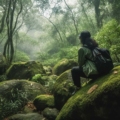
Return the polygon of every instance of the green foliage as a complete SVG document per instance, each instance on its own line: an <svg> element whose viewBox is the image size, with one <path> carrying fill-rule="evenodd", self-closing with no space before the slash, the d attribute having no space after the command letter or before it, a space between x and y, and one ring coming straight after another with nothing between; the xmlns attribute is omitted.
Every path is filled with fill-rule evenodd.
<svg viewBox="0 0 120 120"><path fill-rule="evenodd" d="M38 110L42 111L43 110L47 107L52 107L52 108L56 105L54 103L54 99L53 95L40 95L36 97L34 101L34 104L37 109Z"/></svg>
<svg viewBox="0 0 120 120"><path fill-rule="evenodd" d="M35 74L32 78L33 83L34 82L37 82L43 85L45 85L47 81L47 77L42 75L43 74Z"/></svg>
<svg viewBox="0 0 120 120"><path fill-rule="evenodd" d="M9 116L9 115L17 113L26 103L27 101L27 96L26 92L23 92L17 89L14 89L14 88L10 91L11 92L6 95L8 98L9 99L5 98L2 98L1 96L0 101L0 120L1 120L7 116Z"/></svg>
<svg viewBox="0 0 120 120"><path fill-rule="evenodd" d="M21 51L19 51L17 50L15 55L14 56L14 62L19 62L17 61L26 62L30 60L29 56L25 53Z"/></svg>
<svg viewBox="0 0 120 120"><path fill-rule="evenodd" d="M37 59L41 61L42 62L47 59L49 58L49 54L44 52L40 53L42 52L38 53L37 54Z"/></svg>
<svg viewBox="0 0 120 120"><path fill-rule="evenodd" d="M39 81L41 78L41 74L34 74L36 75L32 77L32 81L36 82L40 82Z"/></svg>
<svg viewBox="0 0 120 120"><path fill-rule="evenodd" d="M59 57L53 58L54 57L47 59L43 62L43 66L44 65L54 66L60 59ZM55 56L55 55L54 54L54 56Z"/></svg>
<svg viewBox="0 0 120 120"><path fill-rule="evenodd" d="M5 75L0 75L0 82L6 80L7 80L7 76Z"/></svg>
<svg viewBox="0 0 120 120"><path fill-rule="evenodd" d="M45 81L46 80L42 79L44 77L40 74L34 74L36 75L32 77L32 81L37 82L43 85L45 85Z"/></svg>
<svg viewBox="0 0 120 120"><path fill-rule="evenodd" d="M72 34L68 36L67 39L68 43L72 45L75 45L76 43L76 35Z"/></svg>
<svg viewBox="0 0 120 120"><path fill-rule="evenodd" d="M70 47L62 48L61 49L59 53L60 58L66 58L70 59L77 58L77 54L78 48L75 46L68 46Z"/></svg>
<svg viewBox="0 0 120 120"><path fill-rule="evenodd" d="M48 66L53 66L60 60L64 58L71 59L77 59L77 54L78 48L75 46L68 46L70 47L60 48L59 51L53 54L45 53L37 54L39 55L37 59L43 63L43 65Z"/></svg>
<svg viewBox="0 0 120 120"><path fill-rule="evenodd" d="M120 11L120 1L118 0L113 0L115 1L109 0L108 0L109 2L110 4L111 2L112 10L111 12L112 14L111 13L112 17L116 19L120 22L120 15L119 17Z"/></svg>
<svg viewBox="0 0 120 120"><path fill-rule="evenodd" d="M112 54L116 56L116 54L118 58L119 57L120 51L120 24L114 19L110 21L102 27L95 37L96 40L98 40L99 45L102 47L106 48L110 50Z"/></svg>

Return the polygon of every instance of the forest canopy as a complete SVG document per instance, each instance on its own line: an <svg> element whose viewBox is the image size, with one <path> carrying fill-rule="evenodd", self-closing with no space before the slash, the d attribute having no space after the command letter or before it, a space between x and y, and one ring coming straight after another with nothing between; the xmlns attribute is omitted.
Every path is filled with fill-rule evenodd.
<svg viewBox="0 0 120 120"><path fill-rule="evenodd" d="M119 53L120 51L119 47L120 41L119 43L120 37L120 10L119 12L120 6L120 0L73 0L75 1L67 0L8 0L0 0L0 13L1 11L0 18L0 49L9 64L15 61L20 61L37 60L42 62L46 65L53 65L59 60L63 58L77 58L77 50L80 46L78 37L79 33L83 30L87 30L91 32L93 38L95 38L99 44L103 47L107 48L111 51L112 57L115 62L120 62L119 57L120 57Z"/></svg>

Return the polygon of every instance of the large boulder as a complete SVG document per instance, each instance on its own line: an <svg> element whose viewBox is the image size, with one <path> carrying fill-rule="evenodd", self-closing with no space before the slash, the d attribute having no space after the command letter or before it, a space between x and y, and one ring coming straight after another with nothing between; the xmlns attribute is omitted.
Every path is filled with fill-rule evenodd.
<svg viewBox="0 0 120 120"><path fill-rule="evenodd" d="M26 80L8 80L10 81L6 81L0 82L0 97L3 97L7 99L11 99L12 97L12 93L13 95L15 91L16 94L17 91L21 93L22 95L22 93L26 94L27 99L31 100L35 100L33 99L38 95L42 94L46 94L47 93L46 88L41 85L41 84L34 82L33 82Z"/></svg>
<svg viewBox="0 0 120 120"><path fill-rule="evenodd" d="M54 96L55 104L56 108L60 110L62 107L72 95L72 94L75 89L75 87L71 79L69 78L70 70L68 70L66 71L59 76L56 81L54 85L53 86L52 92Z"/></svg>
<svg viewBox="0 0 120 120"><path fill-rule="evenodd" d="M9 116L11 114L16 113L23 108L25 104L29 101L35 100L34 99L35 97L42 94L47 94L47 91L46 90L42 85L35 82L33 82L26 80L10 80L8 81L0 82L0 101L1 99L0 104L0 120L2 120L5 116Z"/></svg>
<svg viewBox="0 0 120 120"><path fill-rule="evenodd" d="M42 111L43 110L47 107L51 107L51 108L55 107L54 100L54 99L53 95L40 95L36 97L33 103L34 103L34 104L37 109L38 110Z"/></svg>
<svg viewBox="0 0 120 120"><path fill-rule="evenodd" d="M43 68L42 64L40 62L30 61L28 62L26 62L14 63L10 66L6 73L8 79L32 79L32 77L36 74L45 74L45 70Z"/></svg>
<svg viewBox="0 0 120 120"><path fill-rule="evenodd" d="M96 120L119 120L120 118L120 112L119 114L120 108L120 66L116 67L108 74L104 76L93 82L90 82L83 87L74 95L71 97L63 107L60 112L56 119L57 120Z"/></svg>
<svg viewBox="0 0 120 120"><path fill-rule="evenodd" d="M73 66L77 66L77 62L75 60L71 59L63 59L59 61L53 68L53 74L59 75L67 70L72 68Z"/></svg>

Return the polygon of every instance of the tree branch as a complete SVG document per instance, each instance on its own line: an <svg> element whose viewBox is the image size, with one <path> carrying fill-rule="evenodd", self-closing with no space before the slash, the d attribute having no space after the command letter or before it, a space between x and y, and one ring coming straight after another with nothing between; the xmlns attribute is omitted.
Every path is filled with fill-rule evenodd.
<svg viewBox="0 0 120 120"><path fill-rule="evenodd" d="M65 3L68 8L71 12L72 16L72 19L74 23L74 26L76 30L76 35L78 35L78 28L77 27L75 18L73 13L71 9L68 5L66 1L64 0Z"/></svg>

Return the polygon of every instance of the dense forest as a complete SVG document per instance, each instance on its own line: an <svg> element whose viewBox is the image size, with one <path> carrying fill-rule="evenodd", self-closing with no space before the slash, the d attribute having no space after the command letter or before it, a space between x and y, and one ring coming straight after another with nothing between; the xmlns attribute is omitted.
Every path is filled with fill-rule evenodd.
<svg viewBox="0 0 120 120"><path fill-rule="evenodd" d="M0 120L65 120L89 120L93 119L108 120L112 119L119 120L120 116L118 111L120 111L120 98L119 94L120 86L119 74L120 70L120 24L120 0L49 0L0 0L0 71ZM110 51L112 59L114 63L114 69L111 70L110 73L97 79L92 84L91 79L81 78L81 88L73 95L75 88L72 80L71 71L70 71L73 66L78 65L77 56L78 58L78 50L81 45L79 38L80 32L86 30L91 33L93 39L97 41L99 47L108 49Z"/></svg>
<svg viewBox="0 0 120 120"><path fill-rule="evenodd" d="M75 0L74 2L63 0L25 0L27 1L21 0L0 0L0 9L1 13L0 18L0 50L3 54L7 60L8 64L10 64L15 61L22 61L37 60L43 62L44 65L53 65L59 60L65 57L68 58L75 58L77 55L77 50L80 46L78 37L80 32L84 30L87 30L91 32L93 38L96 39L100 46L109 49L112 55L112 57L115 62L119 62L119 42L120 36L119 38L120 31L119 22L120 24L119 13L120 4L119 0Z"/></svg>

